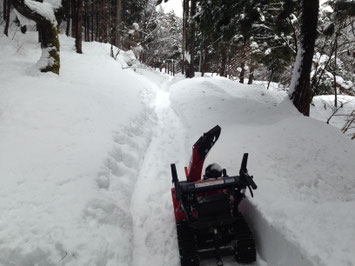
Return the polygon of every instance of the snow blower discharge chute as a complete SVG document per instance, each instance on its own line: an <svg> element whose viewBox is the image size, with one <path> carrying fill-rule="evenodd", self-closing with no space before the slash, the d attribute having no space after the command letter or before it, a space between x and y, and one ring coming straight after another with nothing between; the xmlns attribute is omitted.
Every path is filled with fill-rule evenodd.
<svg viewBox="0 0 355 266"><path fill-rule="evenodd" d="M223 256L234 255L238 263L253 263L256 259L256 252L254 240L252 233L244 218L237 208L239 204L245 196L246 187L253 197L252 190L257 188L252 176L248 175L247 166L248 153L244 154L240 170L238 176L228 176L225 169L221 169L218 165L214 164L207 167L203 180L201 177L203 165L205 159L209 151L218 139L221 131L220 126L216 126L209 131L203 134L193 146L192 155L189 165L189 170L185 166L186 181L179 181L175 164L171 164L172 179L174 186L171 190L174 209L181 266L199 266L201 259L215 257L217 266L223 266Z"/></svg>

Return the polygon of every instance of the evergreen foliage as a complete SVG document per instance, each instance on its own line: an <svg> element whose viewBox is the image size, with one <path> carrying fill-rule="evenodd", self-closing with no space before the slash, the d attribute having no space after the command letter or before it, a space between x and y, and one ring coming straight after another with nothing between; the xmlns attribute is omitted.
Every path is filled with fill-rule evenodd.
<svg viewBox="0 0 355 266"><path fill-rule="evenodd" d="M172 13L166 14L157 5L168 0L62 0L63 9L57 13L57 19L64 22L59 30L76 39L77 52L80 52L81 35L85 41L109 42L121 49L132 49L143 63L153 66L161 66L168 60L173 60L187 76L193 77L195 71L216 73L243 82L247 78L250 85L254 79L280 83L284 88L290 85L293 65L297 52L297 44L300 34L300 1L286 0L183 0L185 8L184 18L180 18ZM345 92L353 94L355 81L354 29L355 5L353 1L343 0L331 0L326 3L331 9L321 9L317 31L318 35L312 67L311 86L313 95ZM1 0L1 22L7 24L10 17L8 13L11 9L10 0ZM112 57L116 53L112 49Z"/></svg>

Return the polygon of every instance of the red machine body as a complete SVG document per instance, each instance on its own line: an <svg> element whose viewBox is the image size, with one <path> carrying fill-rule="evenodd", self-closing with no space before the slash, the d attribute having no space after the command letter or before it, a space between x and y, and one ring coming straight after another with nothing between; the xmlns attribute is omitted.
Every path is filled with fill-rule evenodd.
<svg viewBox="0 0 355 266"><path fill-rule="evenodd" d="M221 130L220 126L216 126L209 131L203 134L193 146L188 170L185 166L186 181L179 181L175 164L171 164L172 181L175 187L171 189L176 226L177 236L181 266L200 266L200 260L207 258L215 257L217 266L223 266L223 257L234 255L238 263L253 263L256 259L256 251L253 235L243 216L239 211L238 206L245 196L245 191L247 187L253 197L252 189L257 188L252 176L248 175L247 167L248 153L244 153L241 166L238 176L228 176L225 168L213 175L209 168L202 180L202 173L203 165L208 153L219 137Z"/></svg>
<svg viewBox="0 0 355 266"><path fill-rule="evenodd" d="M189 164L187 179L188 182L195 182L201 180L202 172L203 165L208 153L218 139L221 131L221 128L217 125L209 131L203 134L193 146L192 149L192 155Z"/></svg>
<svg viewBox="0 0 355 266"><path fill-rule="evenodd" d="M192 149L192 153L187 172L186 177L188 182L196 182L202 180L202 169L206 158L210 150L218 139L221 131L221 129L218 125L213 128L207 132L203 134L193 146ZM186 219L186 216L184 212L181 208L180 201L177 201L175 197L174 188L171 189L173 203L174 207L175 221L181 221Z"/></svg>

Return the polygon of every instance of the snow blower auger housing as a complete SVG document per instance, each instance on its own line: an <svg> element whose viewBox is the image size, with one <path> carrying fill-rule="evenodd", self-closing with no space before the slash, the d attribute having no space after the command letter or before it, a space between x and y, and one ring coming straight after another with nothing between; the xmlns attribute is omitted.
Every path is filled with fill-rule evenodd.
<svg viewBox="0 0 355 266"><path fill-rule="evenodd" d="M221 127L217 126L206 133L194 144L192 155L188 170L185 166L187 181L179 181L175 164L171 164L172 179L174 186L171 190L174 209L181 266L200 266L200 259L215 257L217 266L223 266L223 256L234 255L238 263L253 263L256 259L256 252L253 235L243 216L238 209L239 204L245 196L246 188L249 188L251 195L253 196L252 190L257 188L252 176L248 175L247 166L248 153L244 154L240 170L238 176L228 176L225 169L216 168L212 179L206 174L202 181L201 178L202 169L204 161L209 151L218 139L221 131ZM221 174L216 176L216 171Z"/></svg>

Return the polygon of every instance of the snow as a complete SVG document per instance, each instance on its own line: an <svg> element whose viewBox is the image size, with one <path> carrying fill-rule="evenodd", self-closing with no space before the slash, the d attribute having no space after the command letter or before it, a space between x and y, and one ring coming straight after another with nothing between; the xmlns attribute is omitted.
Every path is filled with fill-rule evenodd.
<svg viewBox="0 0 355 266"><path fill-rule="evenodd" d="M19 20L21 25L23 26L26 25L30 26L34 26L37 24L34 21L27 18L22 15L15 9L14 8L14 12L16 16Z"/></svg>
<svg viewBox="0 0 355 266"><path fill-rule="evenodd" d="M31 0L24 0L24 4L29 8L47 19L55 26L57 25L57 21L55 17L54 10L59 8L60 6L61 8L61 0L49 0L45 1L42 3Z"/></svg>
<svg viewBox="0 0 355 266"><path fill-rule="evenodd" d="M303 48L301 43L298 44L298 49L296 58L293 70L293 73L289 90L288 92L291 97L294 93L297 85L298 85L301 74L303 57L305 52Z"/></svg>
<svg viewBox="0 0 355 266"><path fill-rule="evenodd" d="M165 13L174 12L178 17L182 17L183 15L183 5L182 0L170 0L166 2L162 1L162 2L157 8L163 7L162 8Z"/></svg>
<svg viewBox="0 0 355 266"><path fill-rule="evenodd" d="M326 122L330 117L329 124L341 130L345 125L348 117L353 110L355 110L355 97L351 96L343 95L338 95L338 108L340 109L335 108L334 103L334 95L323 95L321 96L315 96L313 99L310 112L311 117L321 121ZM349 131L345 133L350 137L355 133L355 128L347 130ZM335 112L334 117L330 118L334 112Z"/></svg>
<svg viewBox="0 0 355 266"><path fill-rule="evenodd" d="M215 162L220 163L230 174L238 172L243 152L250 152L248 168L258 186L254 198L249 201L244 211L257 235L259 254L271 265L351 265L355 263L355 258L350 248L355 245L354 233L355 219L353 212L355 182L354 178L355 168L354 160L355 156L354 144L336 129L316 120L304 117L298 113L284 94L266 91L257 86L242 85L220 78L199 78L192 81L182 81L172 88L173 106L183 120L191 143L203 132L217 124L222 127L221 137L214 147L205 163ZM183 165L178 166L181 170Z"/></svg>
<svg viewBox="0 0 355 266"><path fill-rule="evenodd" d="M297 112L284 91L267 90L261 85L245 85L220 77L201 77L188 80L179 75L173 77L139 66L132 52L121 52L116 61L111 58L109 44L83 43L84 54L74 53L74 39L61 36L61 75L40 72L34 67L41 54L36 35L30 31L27 35L16 34L14 38L0 37L0 145L0 214L0 265L120 265L124 266L159 265L179 266L179 260L170 190L171 186L170 163L176 163L180 179L184 177L183 169L188 163L192 145L202 134L218 124L222 129L219 140L210 152L204 166L216 161L231 175L238 173L243 153L249 152L248 169L258 186L253 198L248 198L241 207L256 236L258 255L256 265L355 265L355 256L352 249L355 245L355 214L353 210L355 199L355 144L338 129L342 123L339 117L334 117L328 126L324 121L331 109L326 97L315 98L310 114L317 119L304 117ZM214 259L201 262L202 266L216 265ZM236 265L230 257L225 260L225 266ZM350 101L344 108L346 112L354 106ZM328 109L323 112L324 100ZM342 101L354 99L339 97Z"/></svg>
<svg viewBox="0 0 355 266"><path fill-rule="evenodd" d="M257 43L258 42L253 42L255 41L251 42L250 47L254 49L258 49L259 47Z"/></svg>
<svg viewBox="0 0 355 266"><path fill-rule="evenodd" d="M209 169L214 170L215 170L219 172L220 172L222 171L222 167L218 164L217 163L213 163L212 165L211 163L211 168Z"/></svg>
<svg viewBox="0 0 355 266"><path fill-rule="evenodd" d="M53 51L57 52L55 51L57 50L56 47L48 47L50 48L46 48L42 49L42 53L40 58L36 65L39 70L44 69L47 67L49 67L53 66L55 62L53 58L50 56L50 52Z"/></svg>
<svg viewBox="0 0 355 266"><path fill-rule="evenodd" d="M129 70L123 70L121 65L109 57L109 45L94 43L83 43L84 56L73 52L74 39L61 36L61 72L59 77L53 74L42 74L33 68L41 52L35 34L27 34L16 41L23 43L21 53L17 52L16 42L6 38L1 38L1 48L0 81L0 174L1 178L0 205L0 265L27 265L32 262L41 265L54 265L59 262L64 265L124 265L131 260L132 220L129 208L131 196L138 171L151 135L150 129L155 120L150 105L154 90L142 77Z"/></svg>
<svg viewBox="0 0 355 266"><path fill-rule="evenodd" d="M271 49L270 48L266 49L265 54L265 55L269 55L271 53Z"/></svg>
<svg viewBox="0 0 355 266"><path fill-rule="evenodd" d="M184 162L188 159L184 157L186 153L185 146L185 134L184 129L179 119L170 106L169 92L169 88L172 81L171 77L159 73L153 74L145 70L137 70L141 73L157 84L156 86L158 91L154 105L158 120L156 127L153 131L152 140L139 174L136 187L132 196L131 212L133 217L134 231L134 235L133 266L147 265L147 263L155 265L178 265L179 261L174 218L171 214L172 207L170 190L171 186L170 169L169 164L175 161Z"/></svg>

